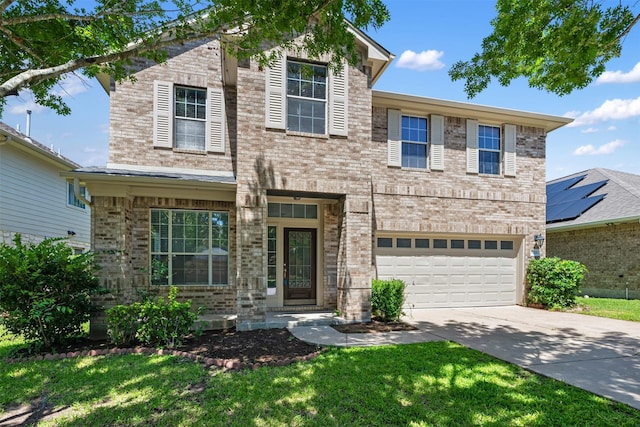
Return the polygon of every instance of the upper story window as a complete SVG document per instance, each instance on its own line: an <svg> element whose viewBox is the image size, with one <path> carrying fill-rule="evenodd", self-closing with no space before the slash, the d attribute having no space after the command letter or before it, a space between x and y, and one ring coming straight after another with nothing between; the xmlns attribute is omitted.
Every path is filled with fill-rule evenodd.
<svg viewBox="0 0 640 427"><path fill-rule="evenodd" d="M321 134L326 134L327 67L305 63L287 61L287 130L310 133Z"/></svg>
<svg viewBox="0 0 640 427"><path fill-rule="evenodd" d="M480 125L478 127L478 161L479 159L478 169L479 173L484 174L500 175L501 171L501 137L500 128L496 126Z"/></svg>
<svg viewBox="0 0 640 427"><path fill-rule="evenodd" d="M205 151L205 144L206 134L205 130L206 120L206 105L207 95L206 90L179 86L175 86L174 103L174 111L175 115L174 122L174 144L176 148L199 150Z"/></svg>
<svg viewBox="0 0 640 427"><path fill-rule="evenodd" d="M517 142L517 130L516 125L510 124L505 124L501 126L489 125L480 125L477 120L472 119L468 119L466 127L466 149L467 173L492 175L508 177L515 177L517 170L517 158L516 154Z"/></svg>
<svg viewBox="0 0 640 427"><path fill-rule="evenodd" d="M172 82L154 81L153 106L153 147L202 152L225 153L226 132L225 127L226 122L224 93L222 88L198 88L176 85Z"/></svg>
<svg viewBox="0 0 640 427"><path fill-rule="evenodd" d="M402 152L402 167L423 168L427 167L427 118L402 115L401 124Z"/></svg>
<svg viewBox="0 0 640 427"><path fill-rule="evenodd" d="M348 77L349 65L344 62L340 71L332 67L287 59L285 55L281 55L266 69L265 78L265 128L276 129L320 135L327 135L348 136Z"/></svg>
<svg viewBox="0 0 640 427"><path fill-rule="evenodd" d="M402 114L402 110L388 109L387 133L388 131L387 152L388 156L387 161L388 166L410 168L429 169L433 171L443 171L445 158L444 131L445 118L441 115L431 114L427 117Z"/></svg>
<svg viewBox="0 0 640 427"><path fill-rule="evenodd" d="M67 203L69 206L73 206L78 208L85 209L86 205L82 201L75 196L74 187L73 183L67 182ZM79 192L81 196L86 198L86 187L80 185L80 190Z"/></svg>

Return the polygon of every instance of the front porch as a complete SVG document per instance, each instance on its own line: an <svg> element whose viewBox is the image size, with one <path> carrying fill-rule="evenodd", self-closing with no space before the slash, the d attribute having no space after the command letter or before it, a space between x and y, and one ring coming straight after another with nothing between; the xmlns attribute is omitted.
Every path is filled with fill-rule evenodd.
<svg viewBox="0 0 640 427"><path fill-rule="evenodd" d="M353 323L352 322L336 315L334 311L319 310L315 307L300 307L295 310L280 310L268 311L262 329L290 328L300 326L322 326L340 324ZM198 325L202 326L204 330L224 330L236 327L237 315L213 314L205 314L200 316L196 322Z"/></svg>

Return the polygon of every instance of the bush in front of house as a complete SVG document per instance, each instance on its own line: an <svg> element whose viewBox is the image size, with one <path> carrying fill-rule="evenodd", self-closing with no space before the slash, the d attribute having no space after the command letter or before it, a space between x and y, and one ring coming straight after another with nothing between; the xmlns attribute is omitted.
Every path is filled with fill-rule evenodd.
<svg viewBox="0 0 640 427"><path fill-rule="evenodd" d="M92 300L92 296L104 292L95 274L99 268L92 253L75 254L63 239L46 239L39 243L23 243L20 234L15 234L13 247L4 243L0 244L0 312L4 326L11 332L50 349L81 333L83 325L98 308Z"/></svg>
<svg viewBox="0 0 640 427"><path fill-rule="evenodd" d="M404 294L405 284L402 280L397 279L385 280L380 280L374 279L372 282L372 295L371 299L372 311L373 316L377 317L386 322L397 321L402 314L402 308L405 298Z"/></svg>
<svg viewBox="0 0 640 427"><path fill-rule="evenodd" d="M143 301L127 305L119 305L106 310L107 332L113 344L121 346L139 343L147 346L173 348L181 345L185 337L193 326L197 318L197 313L191 312L191 301L180 302L176 301L177 287L171 285L167 300L161 297L155 298L147 298Z"/></svg>
<svg viewBox="0 0 640 427"><path fill-rule="evenodd" d="M528 294L528 302L534 304L540 304L547 308L556 309L569 308L575 306L576 302L576 295L580 292L580 288L587 270L585 266L577 261L565 260L555 257L535 260L531 260L527 272Z"/></svg>

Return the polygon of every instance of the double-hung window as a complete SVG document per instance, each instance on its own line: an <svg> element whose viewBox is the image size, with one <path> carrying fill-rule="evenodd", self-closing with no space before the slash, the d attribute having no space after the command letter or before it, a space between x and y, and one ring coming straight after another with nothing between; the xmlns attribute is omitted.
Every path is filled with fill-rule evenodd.
<svg viewBox="0 0 640 427"><path fill-rule="evenodd" d="M427 119L425 118L403 115L401 122L402 154L402 167L419 168L427 168Z"/></svg>
<svg viewBox="0 0 640 427"><path fill-rule="evenodd" d="M326 134L327 94L327 67L323 66L299 62L287 61L287 130L307 133Z"/></svg>
<svg viewBox="0 0 640 427"><path fill-rule="evenodd" d="M150 271L152 283L168 285L228 285L229 272L229 212L152 209L150 229L151 257Z"/></svg>
<svg viewBox="0 0 640 427"><path fill-rule="evenodd" d="M153 114L153 146L157 148L202 152L225 153L226 128L225 99L223 89L210 87L206 88L200 88L178 85L172 82L160 81L154 81Z"/></svg>
<svg viewBox="0 0 640 427"><path fill-rule="evenodd" d="M174 130L175 134L174 139L176 149L177 148L197 150L205 150L205 142L206 134L205 130L206 120L206 90L179 86L175 86L174 103Z"/></svg>
<svg viewBox="0 0 640 427"><path fill-rule="evenodd" d="M482 174L501 175L501 138L500 127L484 125L478 125L478 172Z"/></svg>

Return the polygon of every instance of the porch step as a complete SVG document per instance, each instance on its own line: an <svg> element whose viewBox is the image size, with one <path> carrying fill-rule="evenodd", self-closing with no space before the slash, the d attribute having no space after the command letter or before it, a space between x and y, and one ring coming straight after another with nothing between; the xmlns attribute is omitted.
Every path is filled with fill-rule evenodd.
<svg viewBox="0 0 640 427"><path fill-rule="evenodd" d="M204 330L225 330L230 329L236 326L237 315L233 314L226 315L214 314L204 314L200 315L196 321L196 325Z"/></svg>
<svg viewBox="0 0 640 427"><path fill-rule="evenodd" d="M345 319L338 317L331 311L325 311L287 312L272 311L267 312L266 327L269 328L289 328L299 326L321 326L348 323Z"/></svg>
<svg viewBox="0 0 640 427"><path fill-rule="evenodd" d="M334 310L330 307L325 307L313 305L299 305L294 306L270 307L267 308L267 312L282 313L280 312L291 313L296 313L319 312L328 312Z"/></svg>

